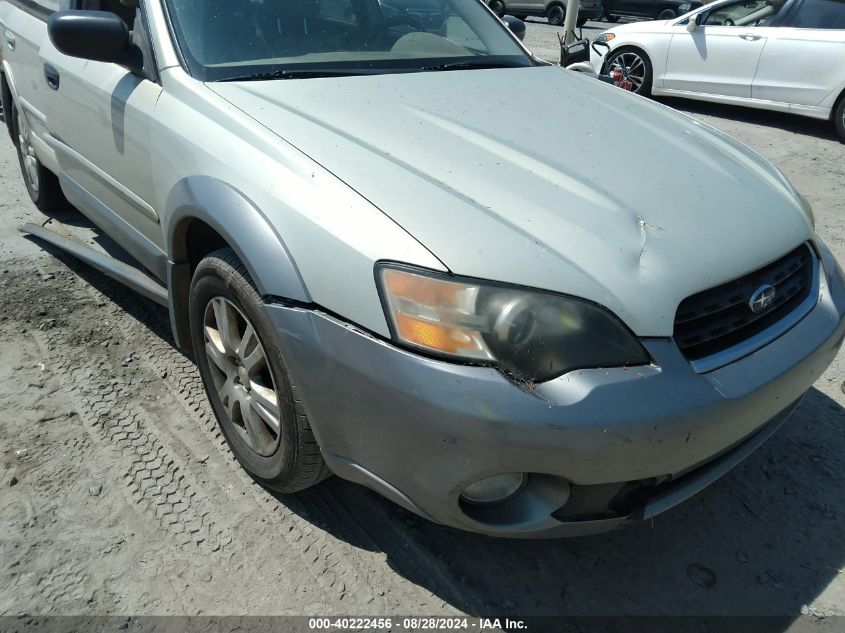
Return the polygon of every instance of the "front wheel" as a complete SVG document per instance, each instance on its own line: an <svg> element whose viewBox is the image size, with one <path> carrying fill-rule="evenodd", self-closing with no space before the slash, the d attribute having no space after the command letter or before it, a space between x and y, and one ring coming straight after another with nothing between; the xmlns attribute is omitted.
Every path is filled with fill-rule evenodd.
<svg viewBox="0 0 845 633"><path fill-rule="evenodd" d="M839 135L841 142L845 143L845 94L840 99L839 103L834 113L834 121L837 132Z"/></svg>
<svg viewBox="0 0 845 633"><path fill-rule="evenodd" d="M221 430L231 450L244 469L262 485L283 493L299 492L317 483L329 475L301 402L290 380L274 330L261 299L246 268L231 249L225 248L211 254L201 261L194 274L191 288L189 309L192 340L204 386Z"/></svg>
<svg viewBox="0 0 845 633"><path fill-rule="evenodd" d="M69 205L62 193L58 178L40 163L33 145L33 135L24 115L22 117L18 104L12 104L11 122L16 149L20 167L27 191L32 201L39 210L45 213L51 213Z"/></svg>
<svg viewBox="0 0 845 633"><path fill-rule="evenodd" d="M564 24L566 15L564 7L561 5L552 5L547 12L547 16L548 23L554 26L561 26Z"/></svg>
<svg viewBox="0 0 845 633"><path fill-rule="evenodd" d="M653 77L652 65L647 55L639 49L628 47L623 47L609 54L604 67L606 72L620 70L624 78L630 80L634 86L632 92L648 97L651 93Z"/></svg>
<svg viewBox="0 0 845 633"><path fill-rule="evenodd" d="M492 0L489 4L489 8L500 18L504 16L506 8L502 0Z"/></svg>
<svg viewBox="0 0 845 633"><path fill-rule="evenodd" d="M665 9L660 12L657 18L659 20L670 20L676 17L677 15L675 11L671 9Z"/></svg>

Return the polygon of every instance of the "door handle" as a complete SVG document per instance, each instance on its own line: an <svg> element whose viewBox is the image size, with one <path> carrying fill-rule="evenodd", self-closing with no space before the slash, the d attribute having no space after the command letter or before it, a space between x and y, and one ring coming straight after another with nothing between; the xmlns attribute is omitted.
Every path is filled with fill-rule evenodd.
<svg viewBox="0 0 845 633"><path fill-rule="evenodd" d="M763 37L758 35L742 34L743 35L739 35L739 37L747 41L757 41L761 39Z"/></svg>
<svg viewBox="0 0 845 633"><path fill-rule="evenodd" d="M58 90L60 83L60 75L58 71L52 66L48 64L44 64L44 74L47 85L53 90Z"/></svg>
<svg viewBox="0 0 845 633"><path fill-rule="evenodd" d="M8 45L10 50L15 50L16 42L16 38L12 32L6 31L5 34L5 39Z"/></svg>

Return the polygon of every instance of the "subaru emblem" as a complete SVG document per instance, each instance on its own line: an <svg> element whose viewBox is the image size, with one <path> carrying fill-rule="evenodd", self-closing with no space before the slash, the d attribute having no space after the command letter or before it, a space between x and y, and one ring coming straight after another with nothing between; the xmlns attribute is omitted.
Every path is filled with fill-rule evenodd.
<svg viewBox="0 0 845 633"><path fill-rule="evenodd" d="M757 289L751 296L748 302L748 306L753 313L758 314L765 312L774 302L776 295L776 288L768 284L765 284Z"/></svg>

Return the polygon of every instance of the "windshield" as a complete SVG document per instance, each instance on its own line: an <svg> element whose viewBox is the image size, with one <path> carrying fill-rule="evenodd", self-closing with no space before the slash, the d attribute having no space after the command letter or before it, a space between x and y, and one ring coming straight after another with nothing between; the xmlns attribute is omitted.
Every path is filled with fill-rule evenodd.
<svg viewBox="0 0 845 633"><path fill-rule="evenodd" d="M504 66L528 66L534 63L501 22L477 0L166 0L179 46L192 75L204 81L283 78Z"/></svg>

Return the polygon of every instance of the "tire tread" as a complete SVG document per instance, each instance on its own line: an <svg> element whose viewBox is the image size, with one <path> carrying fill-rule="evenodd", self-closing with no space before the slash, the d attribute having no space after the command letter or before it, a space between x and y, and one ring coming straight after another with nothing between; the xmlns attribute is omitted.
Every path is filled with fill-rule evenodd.
<svg viewBox="0 0 845 633"><path fill-rule="evenodd" d="M287 368L282 361L281 370L285 372L293 405L297 437L294 469L290 477L283 483L269 482L258 479L262 484L278 492L286 494L299 492L315 485L329 477L331 473L322 456L322 452L313 432L302 400ZM195 274L208 267L212 267L228 283L239 283L252 301L263 306L263 301L258 292L247 268L231 248L224 247L207 255L197 267Z"/></svg>

